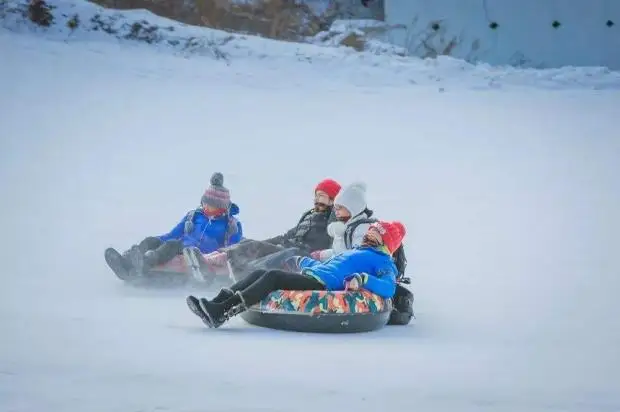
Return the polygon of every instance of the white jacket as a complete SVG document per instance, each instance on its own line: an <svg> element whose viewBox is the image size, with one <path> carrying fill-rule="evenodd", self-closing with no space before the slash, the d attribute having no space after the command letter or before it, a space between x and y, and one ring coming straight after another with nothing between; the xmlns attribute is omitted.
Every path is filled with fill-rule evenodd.
<svg viewBox="0 0 620 412"><path fill-rule="evenodd" d="M345 223L338 221L333 222L328 225L327 230L328 234L333 238L331 249L326 249L319 252L319 261L325 261L336 255L341 253L347 250L344 236L348 226L361 219L366 219L369 217L366 213L362 213L352 217L349 221ZM352 234L351 248L358 246L362 243L364 236L369 228L370 224L366 223L361 223L356 226Z"/></svg>
<svg viewBox="0 0 620 412"><path fill-rule="evenodd" d="M369 216L365 211L367 206L366 195L367 185L363 182L353 182L341 190L334 200L334 205L344 206L348 210L352 217L348 222L344 223L339 221L333 222L327 226L328 235L333 238L332 247L319 252L319 260L324 261L347 250L344 236L347 227L359 220L368 218ZM359 224L352 234L351 248L360 245L367 230L370 224Z"/></svg>

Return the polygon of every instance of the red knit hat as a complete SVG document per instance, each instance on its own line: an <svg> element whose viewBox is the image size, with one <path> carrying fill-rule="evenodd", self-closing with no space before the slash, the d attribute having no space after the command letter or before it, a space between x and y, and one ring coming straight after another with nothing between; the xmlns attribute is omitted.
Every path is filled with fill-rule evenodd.
<svg viewBox="0 0 620 412"><path fill-rule="evenodd" d="M387 248L392 255L400 246L403 239L406 234L406 229L402 223L397 221L388 222L386 221L380 221L374 223L370 225L370 228L376 229L381 236L384 244Z"/></svg>
<svg viewBox="0 0 620 412"><path fill-rule="evenodd" d="M334 199L338 194L340 192L341 186L339 183L332 179L325 179L318 183L315 188L315 192L320 190L326 193L330 198L330 199Z"/></svg>

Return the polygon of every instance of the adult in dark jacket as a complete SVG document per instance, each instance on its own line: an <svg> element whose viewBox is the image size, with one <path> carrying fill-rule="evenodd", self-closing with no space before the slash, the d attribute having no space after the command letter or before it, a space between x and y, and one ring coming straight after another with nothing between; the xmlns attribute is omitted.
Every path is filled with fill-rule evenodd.
<svg viewBox="0 0 620 412"><path fill-rule="evenodd" d="M267 270L257 270L244 279L234 284L229 288L223 288L213 300L188 296L187 303L191 311L198 316L210 327L218 327L231 317L258 303L275 290L322 290L335 291L365 289L386 299L394 297L398 272L392 257L393 252L398 249L406 233L403 223L379 221L370 226L360 246L336 255L324 262L307 257L294 257L297 267L297 271Z"/></svg>
<svg viewBox="0 0 620 412"><path fill-rule="evenodd" d="M236 279L240 279L257 267L278 267L284 259L292 253L303 255L308 255L313 251L329 248L332 240L327 231L327 226L335 219L332 212L334 199L340 191L341 187L339 183L332 179L325 179L317 184L314 190L314 207L303 214L295 226L283 234L261 241L246 239L235 245L220 250L206 257L207 264L216 267L228 266Z"/></svg>
<svg viewBox="0 0 620 412"><path fill-rule="evenodd" d="M242 223L235 217L239 212L238 206L230 201L230 192L223 184L223 175L219 173L214 173L210 181L211 185L206 189L201 199L201 207L187 213L171 231L163 235L147 237L138 244L133 246L122 255L112 248L108 248L105 253L105 259L112 270L122 279L147 271L153 267L168 262L177 255L181 254L184 248L189 248L193 251L197 250L201 253L209 253L226 246L239 243L243 236Z"/></svg>
<svg viewBox="0 0 620 412"><path fill-rule="evenodd" d="M330 246L332 241L327 231L327 227L334 217L332 214L334 200L340 191L341 187L337 182L331 179L325 179L317 184L315 188L314 207L302 215L296 226L292 228L283 234L263 241L267 243L288 247L296 247L305 253L309 253L316 250L321 250Z"/></svg>

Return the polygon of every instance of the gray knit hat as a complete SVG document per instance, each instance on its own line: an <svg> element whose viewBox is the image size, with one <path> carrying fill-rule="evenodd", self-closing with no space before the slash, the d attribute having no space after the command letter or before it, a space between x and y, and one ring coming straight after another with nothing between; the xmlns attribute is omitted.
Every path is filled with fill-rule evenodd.
<svg viewBox="0 0 620 412"><path fill-rule="evenodd" d="M224 178L222 173L216 172L212 176L210 180L210 187L205 190L201 200L201 204L223 209L227 209L230 207L231 203L229 190L223 186Z"/></svg>

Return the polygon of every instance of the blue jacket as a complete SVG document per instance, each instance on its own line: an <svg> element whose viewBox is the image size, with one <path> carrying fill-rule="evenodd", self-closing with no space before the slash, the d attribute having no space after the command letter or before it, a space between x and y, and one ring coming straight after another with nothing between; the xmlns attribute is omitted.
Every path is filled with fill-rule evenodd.
<svg viewBox="0 0 620 412"><path fill-rule="evenodd" d="M382 248L358 247L341 253L323 262L307 257L300 258L298 265L302 272L315 277L324 283L327 290L341 291L345 289L345 282L352 278L357 273L367 279L361 287L384 298L393 298L396 286L397 269L391 256Z"/></svg>
<svg viewBox="0 0 620 412"><path fill-rule="evenodd" d="M193 215L192 221L193 225L192 229L187 235L185 232L185 225L188 215L184 216L182 220L168 233L157 237L163 241L182 239L185 247L195 246L199 248L202 253L209 253L226 246L237 243L242 239L243 235L241 223L236 219L231 218L239 213L239 209L237 205L233 203L230 209L229 215L224 215L210 220L201 210L197 210ZM236 224L237 228L229 228L229 224Z"/></svg>

